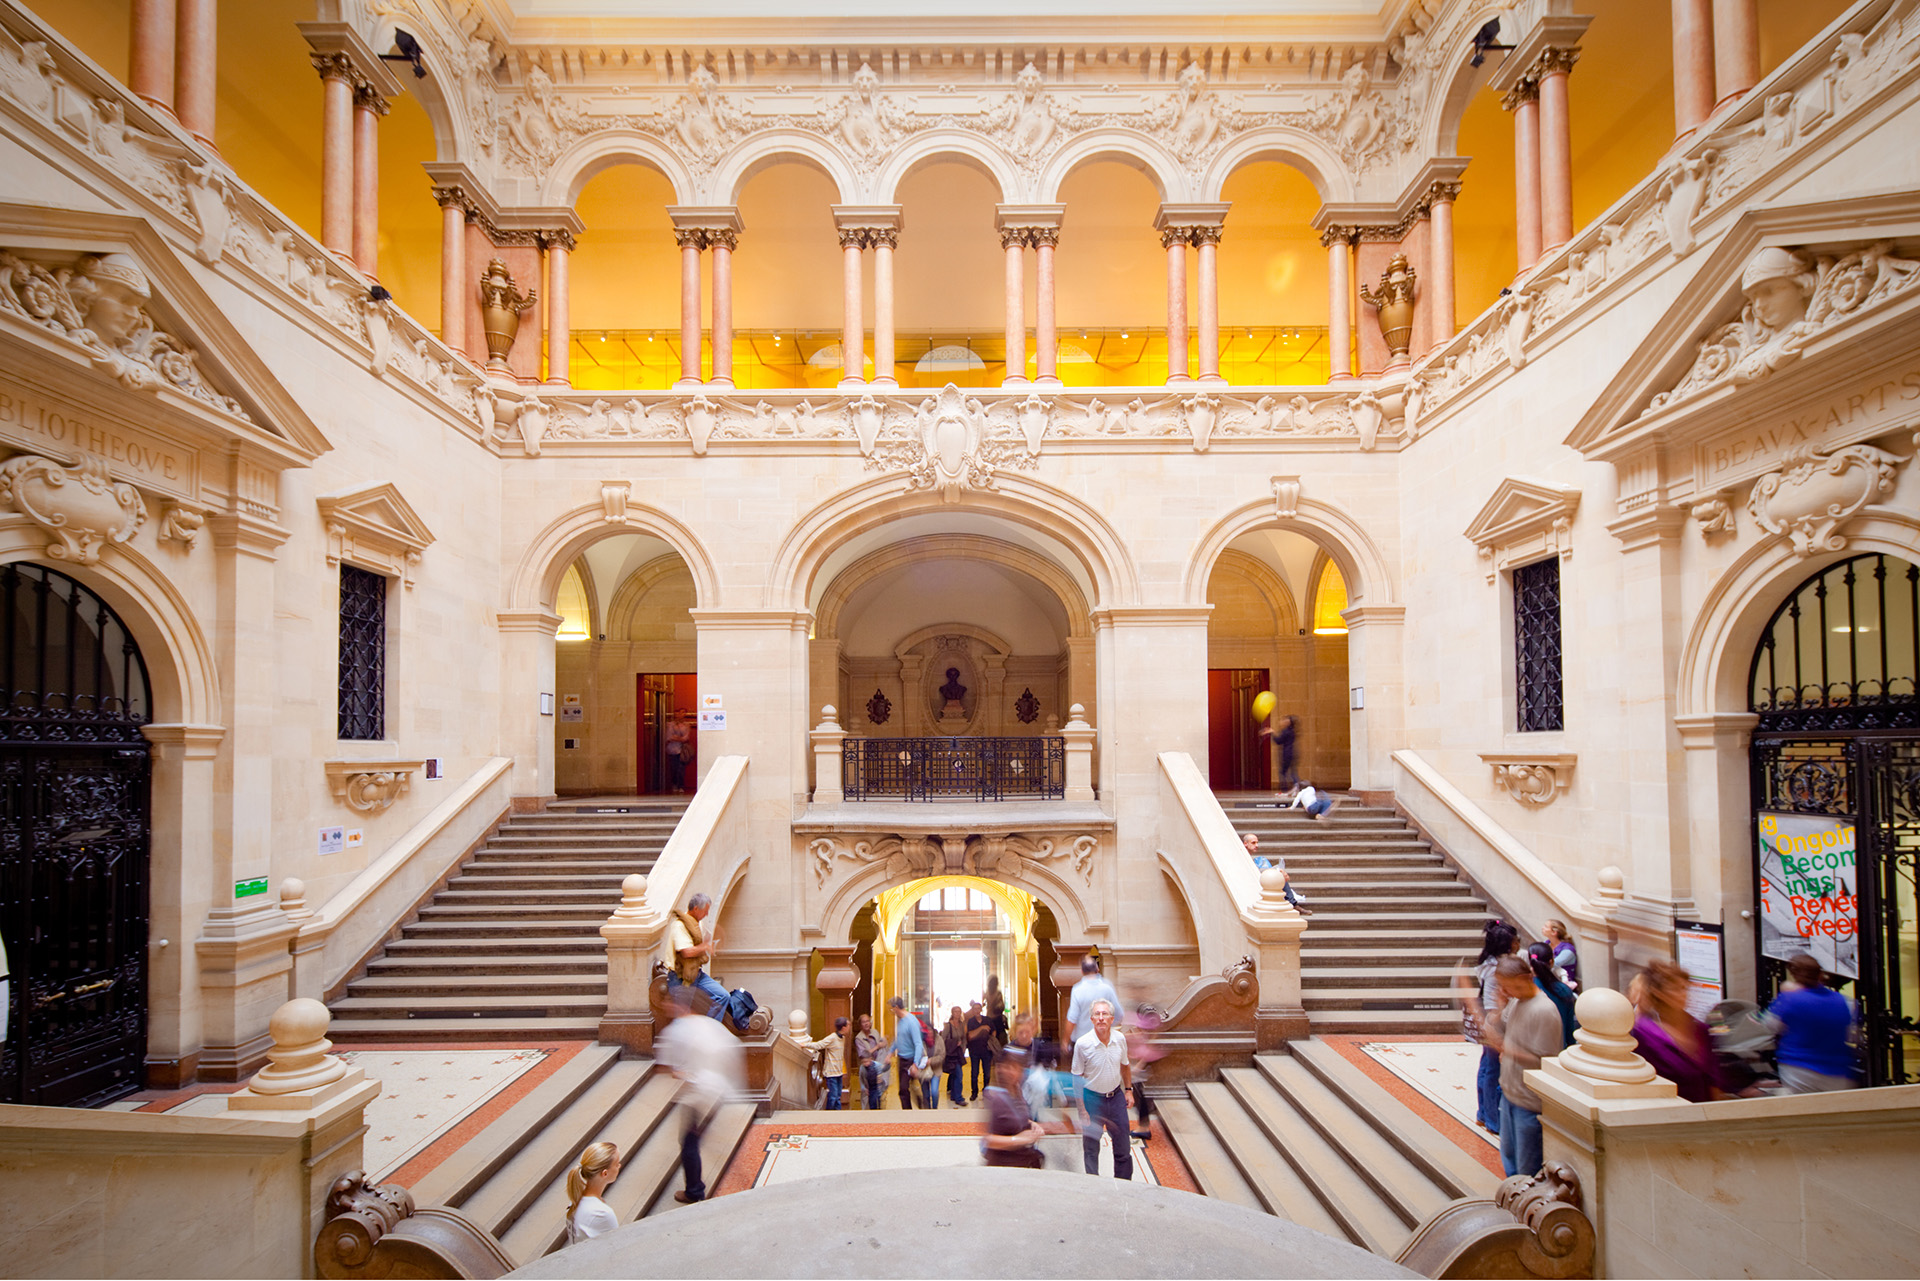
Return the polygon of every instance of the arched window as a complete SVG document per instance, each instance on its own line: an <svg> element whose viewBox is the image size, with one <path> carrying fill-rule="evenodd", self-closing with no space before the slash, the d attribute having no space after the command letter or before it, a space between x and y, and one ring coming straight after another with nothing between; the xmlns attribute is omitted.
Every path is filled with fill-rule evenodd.
<svg viewBox="0 0 1920 1281"><path fill-rule="evenodd" d="M1344 635L1349 632L1342 614L1349 604L1348 594L1344 579L1336 563L1330 559L1325 561L1314 596L1312 614L1314 635Z"/></svg>
<svg viewBox="0 0 1920 1281"><path fill-rule="evenodd" d="M1750 680L1750 709L1760 715L1761 730L1859 730L1908 728L1920 725L1920 701L1916 697L1916 634L1920 632L1920 567L1884 554L1869 554L1838 562L1806 581L1775 613L1754 656Z"/></svg>
<svg viewBox="0 0 1920 1281"><path fill-rule="evenodd" d="M81 583L53 569L29 563L13 563L0 569L0 738L9 741L144 744L138 727L152 718L147 672L135 641L110 606Z"/></svg>

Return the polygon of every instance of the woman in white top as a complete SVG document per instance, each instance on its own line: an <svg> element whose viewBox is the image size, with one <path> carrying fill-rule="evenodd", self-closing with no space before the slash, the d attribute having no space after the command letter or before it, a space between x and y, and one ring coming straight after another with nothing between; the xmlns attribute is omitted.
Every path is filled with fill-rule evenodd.
<svg viewBox="0 0 1920 1281"><path fill-rule="evenodd" d="M601 1141L590 1146L583 1152L577 1165L568 1172L567 1187L570 1203L567 1219L567 1244L571 1245L583 1240L602 1235L618 1227L617 1217L601 1197L620 1172L621 1164L616 1144Z"/></svg>

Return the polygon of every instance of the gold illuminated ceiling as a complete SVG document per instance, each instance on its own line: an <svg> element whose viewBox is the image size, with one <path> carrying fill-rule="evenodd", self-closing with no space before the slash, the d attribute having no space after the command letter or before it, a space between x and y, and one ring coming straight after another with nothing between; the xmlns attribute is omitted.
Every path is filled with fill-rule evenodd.
<svg viewBox="0 0 1920 1281"><path fill-rule="evenodd" d="M876 29L943 23L977 41L1006 39L1013 30L1059 29L1091 45L1133 26L1193 29L1197 40L1254 20L1264 32L1296 24L1303 33L1343 28L1372 41L1404 24L1419 0L1302 4L1263 0L1259 5L1213 0L1191 7L1127 5L1123 0L990 0L962 5L953 0L890 6L858 0L795 7L760 0L636 3L630 0L460 0L454 9L521 39L560 28L610 44L616 31L726 27L729 12L737 30L768 22L856 39ZM295 23L317 17L315 0L222 0L217 143L243 180L311 231L318 232L320 86ZM1576 223L1590 222L1650 170L1672 141L1669 0L1592 0L1593 21L1571 81ZM838 326L841 264L828 207L836 197L824 175L802 162L771 164L748 181L739 198L746 227L735 269L736 323L743 331L784 332ZM1156 195L1143 174L1115 162L1094 162L1070 175L1059 268L1061 335L1163 324L1164 263L1150 226ZM901 194L908 228L898 257L901 329L994 330L1002 311L992 186L962 162L934 162L915 172ZM1232 209L1221 251L1222 325L1273 331L1326 324L1326 259L1308 225L1318 201L1301 175L1272 161L1247 166L1229 180ZM578 203L586 227L574 268L574 324L579 330L672 331L678 327L678 270L665 209L672 193L652 170L624 164L589 182ZM381 277L403 306L430 327L438 325L438 214L422 164L436 159L432 128L419 104L404 94L381 127ZM1511 123L1492 93L1482 91L1471 102L1459 127L1459 152L1471 157L1456 215L1460 321L1490 304L1514 273ZM128 0L61 0L46 11L60 30L112 75L126 77ZM1763 66L1771 69L1847 7L1842 0L1760 0Z"/></svg>

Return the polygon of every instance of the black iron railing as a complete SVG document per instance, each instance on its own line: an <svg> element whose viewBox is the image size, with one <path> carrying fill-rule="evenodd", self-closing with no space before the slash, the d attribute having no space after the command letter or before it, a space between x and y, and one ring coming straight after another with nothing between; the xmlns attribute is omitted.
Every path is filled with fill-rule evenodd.
<svg viewBox="0 0 1920 1281"><path fill-rule="evenodd" d="M953 799L994 800L1019 799L1056 799L1065 796L1065 739L1056 736L1003 737L847 738L842 746L842 784L846 800L889 799L922 800Z"/></svg>

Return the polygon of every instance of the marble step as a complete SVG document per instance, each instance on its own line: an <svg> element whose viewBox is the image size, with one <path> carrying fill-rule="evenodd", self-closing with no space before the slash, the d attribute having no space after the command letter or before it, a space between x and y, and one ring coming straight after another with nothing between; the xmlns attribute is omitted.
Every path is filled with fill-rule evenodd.
<svg viewBox="0 0 1920 1281"><path fill-rule="evenodd" d="M535 992L510 992L497 994L434 997L421 999L367 995L349 995L334 1002L331 1007L336 1017L368 1022L385 1019L403 1023L468 1018L591 1019L595 1027L608 1006L605 995L547 995Z"/></svg>
<svg viewBox="0 0 1920 1281"><path fill-rule="evenodd" d="M1399 958L1389 956L1383 964L1372 966L1353 966L1337 965L1317 966L1312 969L1312 991L1353 987L1414 989L1452 994L1454 971L1452 966L1435 964L1426 966L1401 965L1392 963Z"/></svg>
<svg viewBox="0 0 1920 1281"><path fill-rule="evenodd" d="M1365 1117L1449 1197L1491 1198L1501 1178L1425 1121L1335 1047L1314 1037L1289 1044L1293 1058L1307 1067L1353 1111Z"/></svg>
<svg viewBox="0 0 1920 1281"><path fill-rule="evenodd" d="M1309 1012L1309 1021L1314 1034L1383 1036L1404 1035L1458 1035L1462 1023L1459 1009L1408 1009L1404 1010L1318 1010Z"/></svg>
<svg viewBox="0 0 1920 1281"><path fill-rule="evenodd" d="M1174 1096L1153 1101L1153 1109L1203 1195L1255 1210L1266 1208L1242 1175L1229 1154L1190 1098Z"/></svg>
<svg viewBox="0 0 1920 1281"><path fill-rule="evenodd" d="M1340 1222L1329 1212L1227 1085L1220 1082L1195 1082L1187 1090L1197 1112L1261 1206L1269 1213L1337 1239L1353 1240Z"/></svg>
<svg viewBox="0 0 1920 1281"><path fill-rule="evenodd" d="M384 1018L335 1017L327 1033L337 1045L388 1043L476 1042L516 1044L547 1042L591 1040L599 1034L600 1015L589 1017L534 1018L517 1015L509 1017L460 1017Z"/></svg>
<svg viewBox="0 0 1920 1281"><path fill-rule="evenodd" d="M479 954L438 954L391 951L368 962L367 977L406 976L429 978L437 976L462 977L473 975L517 976L530 978L592 974L604 985L605 967L600 958L600 950L558 956L531 952L502 952L492 945Z"/></svg>
<svg viewBox="0 0 1920 1281"><path fill-rule="evenodd" d="M471 967L457 973L398 975L382 972L353 980L346 989L348 997L380 997L418 1000L518 994L541 999L569 996L597 996L604 1008L607 990L607 978L604 965L596 971L576 966L572 972L557 974L486 974L474 972Z"/></svg>
<svg viewBox="0 0 1920 1281"><path fill-rule="evenodd" d="M560 935L521 933L493 930L477 935L447 935L443 929L430 928L421 934L388 941L385 957L410 959L428 957L495 959L531 954L554 959L604 955L605 943L596 930L588 934Z"/></svg>

